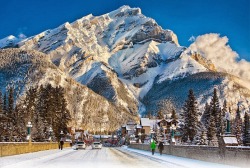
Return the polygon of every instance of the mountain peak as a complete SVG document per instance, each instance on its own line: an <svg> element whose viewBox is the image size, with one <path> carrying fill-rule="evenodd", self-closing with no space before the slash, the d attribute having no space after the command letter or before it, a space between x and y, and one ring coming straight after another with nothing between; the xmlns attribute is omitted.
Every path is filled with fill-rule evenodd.
<svg viewBox="0 0 250 168"><path fill-rule="evenodd" d="M139 8L131 8L131 7L127 5L124 5L119 8L107 14L112 18L113 17L117 17L130 16L143 14L141 12L141 9Z"/></svg>
<svg viewBox="0 0 250 168"><path fill-rule="evenodd" d="M0 39L0 48L6 48L15 46L15 45L21 40L16 37L12 35L10 35L2 39Z"/></svg>
<svg viewBox="0 0 250 168"><path fill-rule="evenodd" d="M132 8L128 5L124 5L119 8L119 9L123 10L130 9Z"/></svg>

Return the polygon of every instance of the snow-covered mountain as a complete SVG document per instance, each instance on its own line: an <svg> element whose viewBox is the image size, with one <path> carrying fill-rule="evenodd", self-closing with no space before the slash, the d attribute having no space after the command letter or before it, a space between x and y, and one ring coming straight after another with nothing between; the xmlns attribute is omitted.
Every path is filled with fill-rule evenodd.
<svg viewBox="0 0 250 168"><path fill-rule="evenodd" d="M11 49L4 49L0 51L0 60L2 60L0 64L0 89L3 93L8 86L14 86L15 90L15 97L17 102L22 101L25 91L31 86L38 86L43 85L50 84L55 87L59 85L63 87L66 93L65 93L68 104L68 108L73 119L70 125L77 128L88 129L95 131L99 130L99 124L95 119L105 116L106 122L105 129L109 130L113 130L117 129L120 125L126 123L130 119L137 120L137 115L132 114L127 110L114 105L114 104L103 97L97 94L87 87L75 81L75 80L68 76L50 61L47 55L33 50Z"/></svg>
<svg viewBox="0 0 250 168"><path fill-rule="evenodd" d="M16 47L14 46L18 45L16 44L22 40L12 35L11 35L9 36L8 36L2 39L0 39L0 48L5 48Z"/></svg>
<svg viewBox="0 0 250 168"><path fill-rule="evenodd" d="M88 15L71 23L66 23L54 29L47 30L39 34L21 41L17 44L23 50L35 50L44 53L61 71L66 76L68 76L102 96L117 107L126 111L133 115L150 111L157 111L156 104L163 99L167 99L173 102L179 112L187 94L187 90L192 88L201 102L201 110L203 104L208 101L214 87L220 88L220 95L221 99L227 98L230 105L235 106L240 100L246 109L250 107L250 99L249 88L244 85L245 81L230 74L224 73L219 71L212 61L207 59L202 53L195 52L185 47L179 45L177 37L172 30L163 30L152 18L144 16L139 8L131 8L128 6L122 6L121 8L106 14L99 16Z"/></svg>
<svg viewBox="0 0 250 168"><path fill-rule="evenodd" d="M139 77L146 69L157 66L162 60L155 55L155 58L151 58L156 48L157 43L168 42L166 45L174 51L166 51L166 57L178 54L183 47L178 48L178 43L176 35L171 30L163 30L154 20L143 15L139 8L131 8L127 6L123 6L117 10L110 13L95 17L91 15L86 16L70 24L66 23L52 30L48 30L23 41L18 45L23 49L31 49L40 51L49 54L53 62L61 69L79 82L89 87L97 93L118 104L122 105L133 113L137 113L139 104L137 100L138 94L131 93L140 91L128 89L126 85L120 80L131 78L132 76ZM150 81L145 87L150 88L153 82ZM122 60L116 61L120 54L123 56ZM130 54L136 50L137 52L136 57ZM136 83L139 79L129 81ZM125 68L123 69L118 69L119 66ZM103 82L104 85L100 87Z"/></svg>

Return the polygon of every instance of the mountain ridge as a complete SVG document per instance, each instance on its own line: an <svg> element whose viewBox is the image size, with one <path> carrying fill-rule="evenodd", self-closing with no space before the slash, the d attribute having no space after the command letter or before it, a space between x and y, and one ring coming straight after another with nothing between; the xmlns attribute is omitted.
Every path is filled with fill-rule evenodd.
<svg viewBox="0 0 250 168"><path fill-rule="evenodd" d="M65 74L81 84L89 88L106 99L110 102L114 103L116 107L123 109L133 115L148 113L152 109L156 110L158 109L149 107L149 105L155 106L162 98L172 100L172 98L167 96L166 90L175 93L176 88L172 86L170 81L177 83L182 80L188 83L182 94L186 95L186 90L191 85L195 91L197 86L190 83L194 76L205 75L205 76L196 81L203 84L207 99L201 99L203 92L199 92L197 96L202 102L199 108L202 110L205 101L209 101L209 97L212 93L212 88L217 87L222 89L221 94L221 98L229 97L231 106L236 106L237 102L244 102L242 108L247 110L250 106L250 100L248 96L239 96L240 92L235 95L231 94L233 86L237 84L236 78L226 77L227 78L218 77L221 81L214 84L213 79L206 78L207 74L211 74L219 76L221 72L217 69L212 61L207 59L200 53L191 51L189 48L179 45L177 36L170 30L164 30L158 25L154 19L144 16L139 8L131 8L128 6L122 6L121 8L106 14L99 16L87 15L71 23L67 22L54 29L47 30L37 35L28 38L18 43L18 47L24 50L35 50L43 53ZM160 87L165 95L161 96L155 87ZM153 99L154 105L146 103L150 100L149 94ZM177 113L181 111L181 106L178 105ZM243 84L245 79L241 79L238 83ZM183 95L181 103L186 98ZM211 89L205 89L206 86ZM233 96L232 100L229 96ZM179 104L179 102L172 102Z"/></svg>

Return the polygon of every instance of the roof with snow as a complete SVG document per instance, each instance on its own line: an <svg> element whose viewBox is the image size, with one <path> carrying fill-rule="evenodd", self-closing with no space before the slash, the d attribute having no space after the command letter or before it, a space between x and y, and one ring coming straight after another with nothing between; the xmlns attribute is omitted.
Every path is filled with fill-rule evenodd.
<svg viewBox="0 0 250 168"><path fill-rule="evenodd" d="M142 128L142 127L139 123L138 125L137 123L136 128Z"/></svg>
<svg viewBox="0 0 250 168"><path fill-rule="evenodd" d="M150 126L150 122L149 118L141 118L141 126Z"/></svg>
<svg viewBox="0 0 250 168"><path fill-rule="evenodd" d="M152 128L155 126L159 127L158 126L157 123L161 121L162 120L156 119L142 118L141 119L141 125L142 127L149 126Z"/></svg>

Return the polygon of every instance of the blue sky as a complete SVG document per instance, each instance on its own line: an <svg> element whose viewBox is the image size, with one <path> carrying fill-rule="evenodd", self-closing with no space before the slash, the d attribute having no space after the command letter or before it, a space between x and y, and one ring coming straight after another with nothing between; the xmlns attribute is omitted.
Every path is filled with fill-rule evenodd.
<svg viewBox="0 0 250 168"><path fill-rule="evenodd" d="M132 7L140 7L143 14L154 19L165 29L171 29L177 34L180 45L189 46L190 42L188 41L191 36L196 36L208 33L218 33L229 38L229 44L233 50L237 52L241 56L239 57L250 61L250 0L167 0L21 0L0 0L0 39L12 34L13 35L17 36L21 33L30 36L37 34L45 30L54 28L65 22L71 22L88 14L99 15L109 12L118 8L123 5L128 5Z"/></svg>

